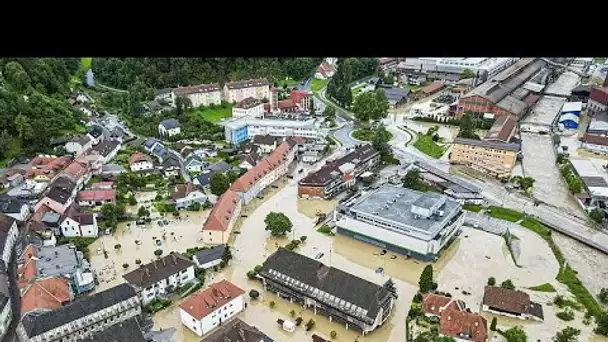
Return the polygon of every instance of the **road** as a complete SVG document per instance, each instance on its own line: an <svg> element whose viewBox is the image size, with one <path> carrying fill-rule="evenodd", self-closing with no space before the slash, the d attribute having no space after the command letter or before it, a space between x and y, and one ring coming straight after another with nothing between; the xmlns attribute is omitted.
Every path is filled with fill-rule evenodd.
<svg viewBox="0 0 608 342"><path fill-rule="evenodd" d="M186 183L187 183L191 182L191 178L188 172L185 167L185 163L183 158L180 153L176 152L176 151L171 149L167 149L169 153L173 155L178 161L180 165L180 172Z"/></svg>

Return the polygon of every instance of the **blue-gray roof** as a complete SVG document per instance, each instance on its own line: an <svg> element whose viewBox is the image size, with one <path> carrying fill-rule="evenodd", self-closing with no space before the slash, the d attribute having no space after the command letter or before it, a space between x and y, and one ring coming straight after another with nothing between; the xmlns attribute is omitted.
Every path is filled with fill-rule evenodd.
<svg viewBox="0 0 608 342"><path fill-rule="evenodd" d="M167 129L177 128L180 127L180 124L178 120L174 119L166 119L168 120L164 120L159 124L161 125Z"/></svg>
<svg viewBox="0 0 608 342"><path fill-rule="evenodd" d="M144 146L149 149L150 148L152 148L157 141L158 143L158 140L152 137L150 137L146 139L144 143Z"/></svg>
<svg viewBox="0 0 608 342"><path fill-rule="evenodd" d="M161 145L160 144L156 146L152 152L155 156L159 157L163 157L167 152L165 148Z"/></svg>
<svg viewBox="0 0 608 342"><path fill-rule="evenodd" d="M209 184L212 177L216 172L211 171L209 172L199 174L196 178L195 178L199 184L197 185L201 186L205 186Z"/></svg>
<svg viewBox="0 0 608 342"><path fill-rule="evenodd" d="M211 164L209 167L210 170L217 172L225 172L231 169L232 167L233 166L223 161L222 161Z"/></svg>
<svg viewBox="0 0 608 342"><path fill-rule="evenodd" d="M198 251L195 255L196 259L197 260L199 264L203 264L207 263L221 259L222 255L223 254L226 247L225 243L212 248Z"/></svg>
<svg viewBox="0 0 608 342"><path fill-rule="evenodd" d="M408 96L410 91L406 88L401 88L393 87L391 88L382 88L384 91L388 100L390 101L394 101L398 102L404 99L407 99Z"/></svg>

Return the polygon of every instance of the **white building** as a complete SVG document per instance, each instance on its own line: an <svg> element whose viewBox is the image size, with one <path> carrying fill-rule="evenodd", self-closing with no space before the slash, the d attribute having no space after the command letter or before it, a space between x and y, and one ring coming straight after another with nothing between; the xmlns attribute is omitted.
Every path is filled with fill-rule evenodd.
<svg viewBox="0 0 608 342"><path fill-rule="evenodd" d="M99 232L98 230L98 226L95 214L87 212L79 212L73 208L69 208L66 212L66 214L59 226L64 237L98 237Z"/></svg>
<svg viewBox="0 0 608 342"><path fill-rule="evenodd" d="M202 229L204 243L212 245L226 244L230 238L230 234L236 222L240 215L241 209L241 201L238 194L236 192L229 189L219 197L213 209L207 218Z"/></svg>
<svg viewBox="0 0 608 342"><path fill-rule="evenodd" d="M235 118L249 117L254 118L262 118L264 115L264 104L262 101L252 97L248 97L237 103L232 109L232 116Z"/></svg>
<svg viewBox="0 0 608 342"><path fill-rule="evenodd" d="M225 83L223 91L224 100L229 103L236 102L237 103L247 98L252 97L259 100L270 99L270 94L269 81L266 79L252 79L248 80Z"/></svg>
<svg viewBox="0 0 608 342"><path fill-rule="evenodd" d="M225 280L212 284L208 288L200 290L193 294L184 302L180 306L180 310L181 322L193 332L200 337L233 318L245 308L245 294L244 290ZM214 304L211 305L210 301Z"/></svg>
<svg viewBox="0 0 608 342"><path fill-rule="evenodd" d="M0 247L1 257L5 267L6 267L10 264L13 248L17 240L18 235L18 231L17 222L14 218L4 215L0 215ZM1 271L7 271L6 270L0 270Z"/></svg>
<svg viewBox="0 0 608 342"><path fill-rule="evenodd" d="M252 138L258 135L269 135L277 137L289 137L291 136L315 139L323 137L323 133L315 126L316 119L302 120L259 119L249 118L242 118L222 123L225 130L225 140L234 144L239 144L244 141Z"/></svg>
<svg viewBox="0 0 608 342"><path fill-rule="evenodd" d="M154 165L152 160L149 156L144 154L140 152L136 152L130 156L129 161L129 165L132 172L150 170L154 169Z"/></svg>
<svg viewBox="0 0 608 342"><path fill-rule="evenodd" d="M217 105L221 104L222 98L222 90L218 84L203 84L201 85L186 87L180 87L172 90L171 95L171 101L174 107L175 105L175 100L179 97L185 97L189 99L193 108L204 106Z"/></svg>
<svg viewBox="0 0 608 342"><path fill-rule="evenodd" d="M472 58L450 57L441 58L431 57L419 57L417 58L408 58L403 62L399 63L397 69L402 73L414 72L426 74L429 79L436 80L441 80L450 83L460 80L462 74L465 70L469 70L479 76L476 85L492 77L516 62L519 58L498 58L478 57Z"/></svg>
<svg viewBox="0 0 608 342"><path fill-rule="evenodd" d="M195 280L195 273L194 271L196 264L179 253L172 253L145 265L141 266L134 270L122 276L136 291L139 295L144 305L145 305L157 297Z"/></svg>
<svg viewBox="0 0 608 342"><path fill-rule="evenodd" d="M193 257L193 260L196 264L198 268L207 269L217 266L222 262L222 257L227 247L228 248L226 244L222 244L210 248L201 250L195 253Z"/></svg>
<svg viewBox="0 0 608 342"><path fill-rule="evenodd" d="M69 141L65 144L65 148L68 153L71 153L77 156L84 151L92 147L93 143L92 138L88 135L82 135L84 136L77 137Z"/></svg>
<svg viewBox="0 0 608 342"><path fill-rule="evenodd" d="M12 196L0 194L0 215L4 214L5 215L13 218L19 221L25 221L30 214L30 210L28 204L24 201Z"/></svg>
<svg viewBox="0 0 608 342"><path fill-rule="evenodd" d="M7 332L10 324L12 321L12 315L13 313L11 307L11 302L9 294L0 293L0 340L4 340L3 339ZM3 286L8 288L8 284Z"/></svg>
<svg viewBox="0 0 608 342"><path fill-rule="evenodd" d="M181 127L179 122L175 119L166 119L168 120L164 120L159 124L158 129L160 135L163 136L173 136L181 133Z"/></svg>

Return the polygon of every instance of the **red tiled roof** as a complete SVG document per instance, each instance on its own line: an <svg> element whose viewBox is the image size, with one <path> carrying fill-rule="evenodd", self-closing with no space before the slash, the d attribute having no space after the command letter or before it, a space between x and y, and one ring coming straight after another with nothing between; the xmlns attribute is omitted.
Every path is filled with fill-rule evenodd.
<svg viewBox="0 0 608 342"><path fill-rule="evenodd" d="M290 97L292 101L296 103L300 103L303 98L309 97L313 94L309 93L311 92L293 89L292 89L290 93Z"/></svg>
<svg viewBox="0 0 608 342"><path fill-rule="evenodd" d="M527 104L530 105L536 104L535 103L539 100L540 96L541 95L539 95L531 93L524 97L523 101Z"/></svg>
<svg viewBox="0 0 608 342"><path fill-rule="evenodd" d="M608 87L592 87L590 91L590 99L595 101L604 105L608 105Z"/></svg>
<svg viewBox="0 0 608 342"><path fill-rule="evenodd" d="M129 157L129 161L128 159L130 165L134 163L139 162L145 161L152 162L151 158L147 155L140 152L135 152Z"/></svg>
<svg viewBox="0 0 608 342"><path fill-rule="evenodd" d="M606 137L591 134L585 133L582 139L580 139L584 142L591 144L606 146L608 146L608 138Z"/></svg>
<svg viewBox="0 0 608 342"><path fill-rule="evenodd" d="M440 89L444 86L443 82L439 81L436 81L422 88L421 91L426 94L432 93Z"/></svg>
<svg viewBox="0 0 608 342"><path fill-rule="evenodd" d="M68 176L75 180L80 179L83 175L87 173L87 168L77 162L73 162L65 169L64 173Z"/></svg>
<svg viewBox="0 0 608 342"><path fill-rule="evenodd" d="M423 313L437 315L439 315L442 310L452 301L452 298L434 294L429 293L424 295L421 309Z"/></svg>
<svg viewBox="0 0 608 342"><path fill-rule="evenodd" d="M114 201L116 198L116 190L112 189L113 190L87 190L78 192L78 197L77 195L79 201Z"/></svg>
<svg viewBox="0 0 608 342"><path fill-rule="evenodd" d="M66 156L58 157L48 157L40 156L33 159L30 164L30 168L26 174L26 178L32 178L38 175L46 175L50 178L54 177L56 173L64 168L71 162L71 158Z"/></svg>
<svg viewBox="0 0 608 342"><path fill-rule="evenodd" d="M35 211L32 217L32 220L39 222L43 221L42 220L42 219L46 213L52 211L52 209L46 205L45 204L41 204L39 208Z"/></svg>
<svg viewBox="0 0 608 342"><path fill-rule="evenodd" d="M71 301L71 293L70 286L66 278L60 277L49 277L51 278L38 279L30 286L24 292L21 297L21 315L34 310L39 309L53 310L58 308Z"/></svg>
<svg viewBox="0 0 608 342"><path fill-rule="evenodd" d="M216 91L220 91L220 88L218 84L201 84L201 85L182 87L177 88L172 91L177 95L187 95L197 93L206 93Z"/></svg>
<svg viewBox="0 0 608 342"><path fill-rule="evenodd" d="M297 107L293 100L289 99L285 99L287 100L282 100L278 101L277 105L279 109L287 109Z"/></svg>
<svg viewBox="0 0 608 342"><path fill-rule="evenodd" d="M106 187L112 187L114 186L114 182L110 181L104 181L106 182L102 182L92 183L91 186L92 189L100 189Z"/></svg>
<svg viewBox="0 0 608 342"><path fill-rule="evenodd" d="M283 163L286 155L291 148L290 143L287 140L278 146L270 155L259 163L253 168L249 170L235 181L231 187L232 191L242 192L246 192L258 181L272 170Z"/></svg>
<svg viewBox="0 0 608 342"><path fill-rule="evenodd" d="M507 114L508 115L499 116L495 122L490 129L484 140L497 140L505 142L507 143L516 127L517 122L517 118L515 115Z"/></svg>
<svg viewBox="0 0 608 342"><path fill-rule="evenodd" d="M442 311L440 319L440 331L442 335L444 335L465 340L470 340L476 342L486 342L488 337L487 328L487 322L485 318L478 314L465 311L450 306L448 309Z"/></svg>
<svg viewBox="0 0 608 342"><path fill-rule="evenodd" d="M483 299L483 304L500 310L521 314L528 312L530 305L530 298L528 294L522 291L516 290L511 290L500 287L490 286L486 286L485 289Z"/></svg>
<svg viewBox="0 0 608 342"><path fill-rule="evenodd" d="M203 227L203 230L208 230L225 231L228 229L228 225L233 215L238 202L240 200L236 192L229 189L218 199L212 211L206 221Z"/></svg>
<svg viewBox="0 0 608 342"><path fill-rule="evenodd" d="M24 261L24 265L17 269L17 283L19 288L21 289L28 285L31 279L35 277L37 272L36 263L37 251L33 245L28 245L26 249L22 254Z"/></svg>
<svg viewBox="0 0 608 342"><path fill-rule="evenodd" d="M207 289L202 289L193 294L185 301L180 305L180 309L185 311L197 320L201 320L221 307L226 304L245 293L242 289L231 283L225 280L220 281L220 282L212 284Z"/></svg>

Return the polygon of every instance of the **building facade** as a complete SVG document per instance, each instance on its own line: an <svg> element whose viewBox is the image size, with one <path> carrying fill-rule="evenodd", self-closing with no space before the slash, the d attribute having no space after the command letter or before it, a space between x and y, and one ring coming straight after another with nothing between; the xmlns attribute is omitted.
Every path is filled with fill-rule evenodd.
<svg viewBox="0 0 608 342"><path fill-rule="evenodd" d="M423 193L406 188L388 185L384 185L380 188L366 193L359 194L340 204L339 211L344 215L335 222L337 232L355 239L414 258L425 261L435 261L456 236L460 233L460 229L464 221L464 216L460 204L444 195L433 193Z"/></svg>
<svg viewBox="0 0 608 342"><path fill-rule="evenodd" d="M251 79L247 80L234 82L229 82L224 85L223 92L223 96L225 101L230 103L235 102L239 102L247 98L251 97L259 100L268 99L270 98L270 91L268 79Z"/></svg>
<svg viewBox="0 0 608 342"><path fill-rule="evenodd" d="M495 177L500 178L510 177L512 170L516 163L521 148L519 144L508 143L460 138L456 138L453 142L450 157L450 163L465 165L482 172L487 173Z"/></svg>
<svg viewBox="0 0 608 342"><path fill-rule="evenodd" d="M0 214L0 245L1 257L5 267L9 266L11 260L13 248L17 240L19 232L18 229L17 222L14 218ZM0 270L2 272L7 270Z"/></svg>
<svg viewBox="0 0 608 342"><path fill-rule="evenodd" d="M223 123L225 134L225 140L234 144L239 144L258 135L269 135L277 137L299 137L316 139L323 136L315 124L315 119L305 120L254 119L250 118L242 118Z"/></svg>
<svg viewBox="0 0 608 342"><path fill-rule="evenodd" d="M245 309L245 291L233 284L225 280L222 280L196 292L180 305L180 315L182 324L188 328L194 333L200 337L214 329L229 321Z"/></svg>
<svg viewBox="0 0 608 342"><path fill-rule="evenodd" d="M154 165L150 157L140 152L136 152L130 156L129 161L129 165L132 172L151 170L154 169Z"/></svg>
<svg viewBox="0 0 608 342"><path fill-rule="evenodd" d="M221 195L207 219L202 229L203 235L203 242L206 244L218 245L227 243L235 223L240 216L241 208L241 201L237 193L229 189L225 193Z"/></svg>
<svg viewBox="0 0 608 342"><path fill-rule="evenodd" d="M249 117L252 118L262 118L264 115L264 105L262 101L252 97L249 97L237 103L232 109L232 116L235 118Z"/></svg>
<svg viewBox="0 0 608 342"><path fill-rule="evenodd" d="M200 85L187 87L180 87L173 89L170 94L170 100L174 107L175 106L175 102L178 97L185 97L189 99L193 108L204 106L217 105L221 104L222 98L222 90L218 84L204 84Z"/></svg>

